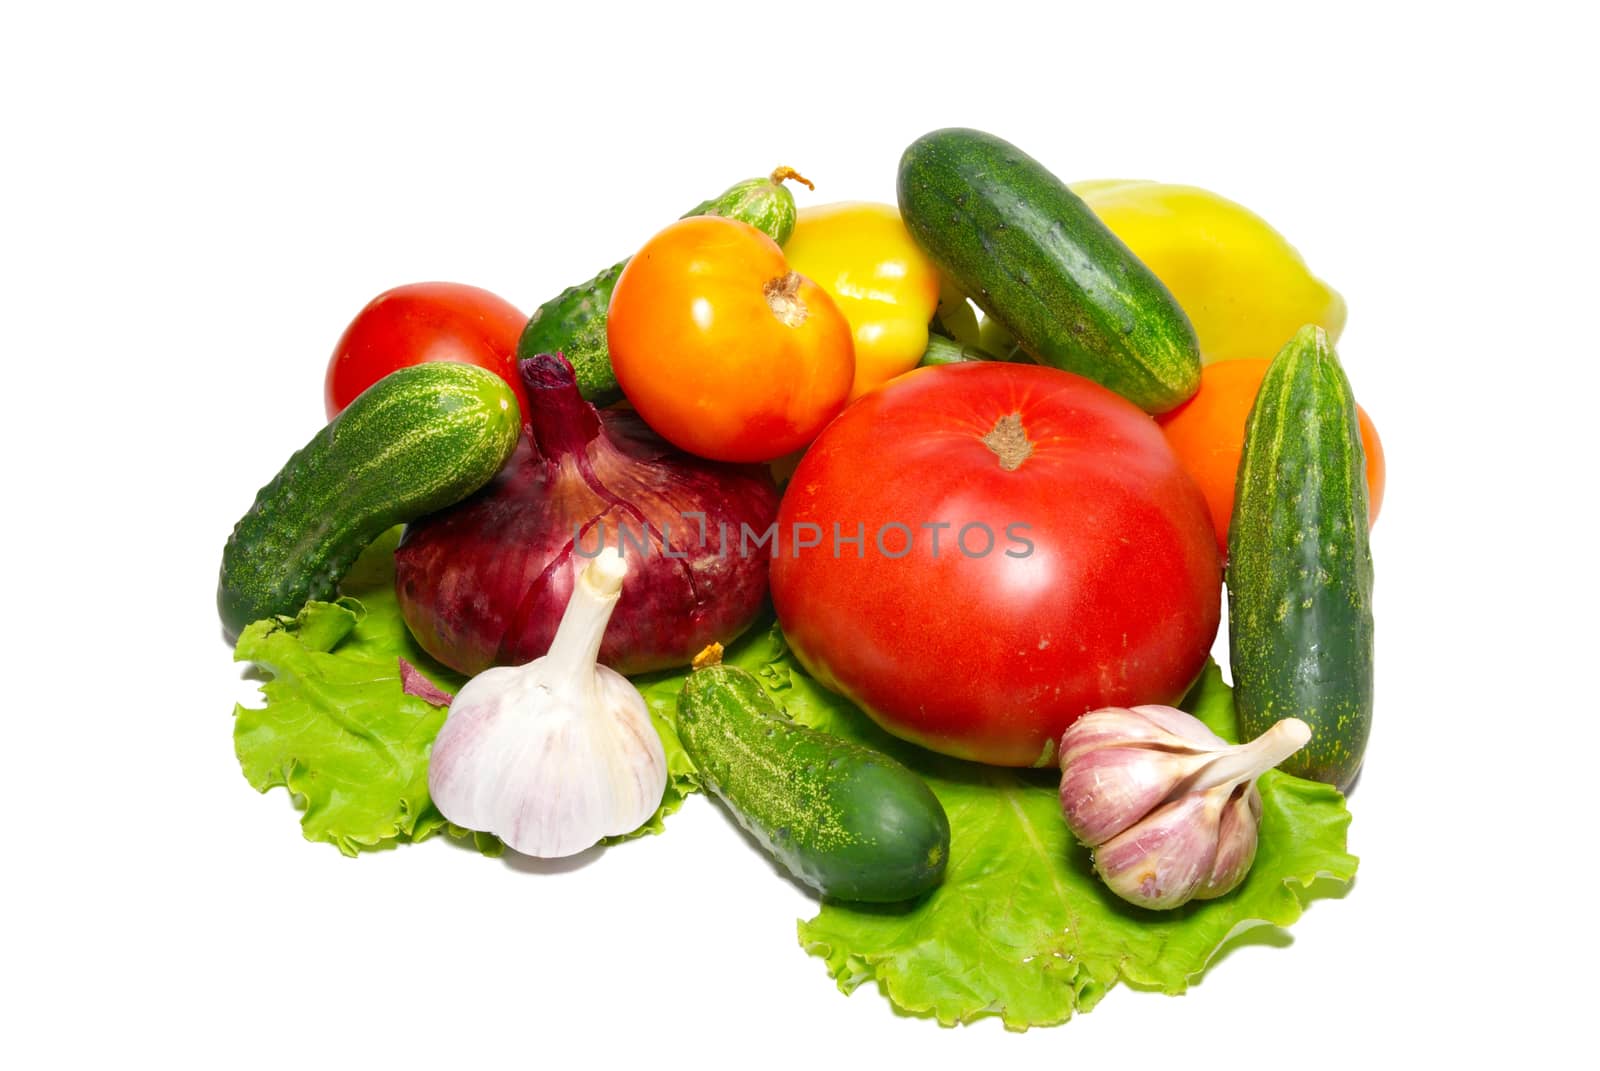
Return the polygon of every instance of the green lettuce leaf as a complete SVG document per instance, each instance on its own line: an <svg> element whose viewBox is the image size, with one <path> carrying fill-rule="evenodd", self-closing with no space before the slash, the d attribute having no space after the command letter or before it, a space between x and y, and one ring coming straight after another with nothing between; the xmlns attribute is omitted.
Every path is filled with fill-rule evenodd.
<svg viewBox="0 0 1600 1071"><path fill-rule="evenodd" d="M304 809L302 828L307 840L330 842L347 855L405 840L421 840L445 825L427 792L427 752L445 717L445 711L401 691L397 659L364 652L356 633L372 618L360 601L346 596L335 603L310 602L295 619L270 619L249 625L239 638L235 658L255 662L274 677L261 687L267 704L260 708L237 707L234 734L236 752L247 780L260 791L283 785Z"/></svg>
<svg viewBox="0 0 1600 1071"><path fill-rule="evenodd" d="M427 758L447 712L401 690L399 659L404 658L443 690L454 693L466 680L430 658L406 629L393 588L393 550L400 534L397 528L370 546L342 584L342 597L335 603L309 603L297 617L265 620L249 625L239 638L234 659L255 663L272 676L262 687L263 707L235 707L235 749L247 780L261 792L284 786L303 810L302 827L307 840L331 843L346 855L417 841L446 830L458 838L471 837L477 849L493 856L503 849L497 838L450 825L433 805L427 791ZM661 831L664 816L677 810L695 786L693 771L664 709L652 704L652 714L668 759L669 781L660 809L639 829L607 843ZM661 688L681 688L682 673L659 678Z"/></svg>
<svg viewBox="0 0 1600 1071"><path fill-rule="evenodd" d="M1345 850L1349 813L1336 789L1273 772L1261 778L1264 812L1258 856L1244 884L1226 897L1162 913L1138 909L1111 895L1093 873L1089 853L1070 838L1060 814L1054 772L997 769L937 756L887 736L847 702L824 691L782 652L781 636L772 636L763 650L748 647L734 660L754 668L795 719L890 752L922 775L947 809L953 833L949 868L942 886L910 905L877 906L825 901L816 917L799 923L800 942L823 961L843 992L873 980L898 1012L935 1018L946 1026L996 1014L1012 1030L1059 1023L1094 1006L1117 983L1179 994L1198 978L1229 938L1257 925L1290 925L1314 895L1331 895L1353 879L1357 860ZM1231 691L1211 664L1184 705L1229 739L1236 738Z"/></svg>

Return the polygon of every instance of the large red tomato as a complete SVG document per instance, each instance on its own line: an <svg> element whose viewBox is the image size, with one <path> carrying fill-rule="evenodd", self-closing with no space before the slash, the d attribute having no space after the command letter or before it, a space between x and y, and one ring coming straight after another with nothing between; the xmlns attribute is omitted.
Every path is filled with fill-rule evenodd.
<svg viewBox="0 0 1600 1071"><path fill-rule="evenodd" d="M1078 715L1101 706L1176 702L1201 669L1220 622L1220 564L1206 505L1151 418L1117 395L1083 378L1045 367L982 362L915 370L857 401L826 428L805 454L781 503L778 555L772 563L771 589L780 622L800 662L823 684L855 701L888 731L938 751L999 765L1048 765L1063 731Z"/></svg>
<svg viewBox="0 0 1600 1071"><path fill-rule="evenodd" d="M466 284L434 282L404 285L382 293L366 305L343 333L331 357L325 381L325 405L330 420L369 386L399 368L427 362L442 361L471 364L497 373L513 388L526 421L526 395L516 368L516 346L527 319L517 308L491 292Z"/></svg>

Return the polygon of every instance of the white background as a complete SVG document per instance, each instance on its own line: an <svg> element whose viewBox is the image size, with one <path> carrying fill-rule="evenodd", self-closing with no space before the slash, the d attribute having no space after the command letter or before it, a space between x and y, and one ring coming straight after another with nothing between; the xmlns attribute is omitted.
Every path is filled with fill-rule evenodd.
<svg viewBox="0 0 1600 1071"><path fill-rule="evenodd" d="M884 1060L932 1066L1049 1057L1080 1067L1336 1066L1384 1057L1537 1063L1587 1032L1594 952L1594 468L1595 320L1594 61L1575 11L1526 2L1491 15L1462 7L1211 12L1104 3L1033 12L996 1L891 14L815 1L639 11L587 3L550 11L397 5L38 5L0 17L0 298L9 579L4 617L6 702L0 746L6 812L0 1059L8 1066L486 1066L649 1060L719 1066ZM232 756L230 706L251 693L220 637L212 605L220 546L257 488L321 425L323 363L350 315L385 287L429 278L476 282L530 309L631 250L666 221L736 179L790 163L819 183L802 201L892 199L898 153L918 134L945 125L977 125L1014 141L1067 177L1152 177L1210 186L1256 209L1284 231L1351 306L1340 353L1388 448L1389 491L1375 536L1379 706L1366 772L1352 803L1360 879L1345 900L1316 902L1282 947L1240 947L1182 999L1117 989L1093 1012L1059 1028L1010 1036L993 1019L958 1031L895 1016L870 984L847 1000L796 942L794 924L814 903L752 854L716 806L695 797L663 835L563 867L481 859L442 841L354 860L302 839L286 794L256 795Z"/></svg>

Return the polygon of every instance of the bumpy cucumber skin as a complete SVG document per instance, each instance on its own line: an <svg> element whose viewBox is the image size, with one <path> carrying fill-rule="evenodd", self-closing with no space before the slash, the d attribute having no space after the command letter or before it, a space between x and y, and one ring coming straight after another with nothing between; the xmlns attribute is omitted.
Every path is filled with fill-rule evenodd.
<svg viewBox="0 0 1600 1071"><path fill-rule="evenodd" d="M902 154L897 185L900 212L911 235L937 265L991 317L1002 323L1037 361L1093 379L1152 413L1168 412L1198 390L1200 371L1199 345L1189 320L1167 289L1068 187L1035 160L1003 140L976 130L944 129L920 137Z"/></svg>
<svg viewBox="0 0 1600 1071"><path fill-rule="evenodd" d="M561 353L572 364L581 394L588 400L602 404L616 400L621 393L610 363L607 342L607 310L615 284L627 262L623 261L597 274L593 279L568 289L536 310L519 339L518 360L541 354Z"/></svg>
<svg viewBox="0 0 1600 1071"><path fill-rule="evenodd" d="M572 287L535 310L518 342L518 360L544 353L562 353L573 366L583 398L597 404L609 404L623 396L611 366L607 344L607 311L614 286L627 260L603 270L592 279ZM770 178L744 180L685 214L723 216L752 224L782 245L793 231L798 212L790 190Z"/></svg>
<svg viewBox="0 0 1600 1071"><path fill-rule="evenodd" d="M1259 735L1282 717L1299 717L1313 728L1310 743L1283 764L1285 771L1348 789L1359 772L1371 725L1373 702L1374 628L1372 611L1373 571L1368 535L1368 496L1363 449L1352 390L1324 330L1306 326L1280 352L1269 367L1248 420L1230 528L1228 567L1230 658L1241 731L1246 740Z"/></svg>
<svg viewBox="0 0 1600 1071"><path fill-rule="evenodd" d="M830 898L869 902L896 902L922 895L942 881L948 858L951 828L941 804L924 782L906 767L886 755L790 721L752 675L736 667L715 666L692 673L678 701L678 734L704 785L726 803L739 823L794 876Z"/></svg>
<svg viewBox="0 0 1600 1071"><path fill-rule="evenodd" d="M521 431L521 417L513 391L498 375L476 367L440 361L396 370L365 391L286 463L276 477L259 491L252 506L236 525L224 549L218 592L218 609L226 633L233 639L251 621L295 612L309 600L328 600L361 551L385 530L456 503L486 483L512 454Z"/></svg>
<svg viewBox="0 0 1600 1071"><path fill-rule="evenodd" d="M797 208L791 193L781 182L770 177L743 180L716 197L703 202L685 214L683 218L701 215L721 216L748 223L765 233L781 246L789 240L797 220Z"/></svg>

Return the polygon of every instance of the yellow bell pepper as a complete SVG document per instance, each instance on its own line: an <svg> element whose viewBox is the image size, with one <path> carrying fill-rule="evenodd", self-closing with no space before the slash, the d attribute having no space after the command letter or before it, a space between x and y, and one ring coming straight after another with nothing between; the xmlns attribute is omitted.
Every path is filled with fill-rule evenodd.
<svg viewBox="0 0 1600 1071"><path fill-rule="evenodd" d="M1336 341L1347 317L1343 297L1311 273L1299 253L1263 219L1237 203L1197 187L1133 180L1100 180L1072 184L1072 190L1085 200L1094 212L1165 284L1192 321L1205 363L1238 358L1271 358L1304 324L1318 324Z"/></svg>
<svg viewBox="0 0 1600 1071"><path fill-rule="evenodd" d="M783 245L789 267L820 285L834 300L852 328L856 360L851 400L917 365L928 344L928 328L940 297L940 272L912 240L894 206L865 202L845 202L800 209L792 235Z"/></svg>

